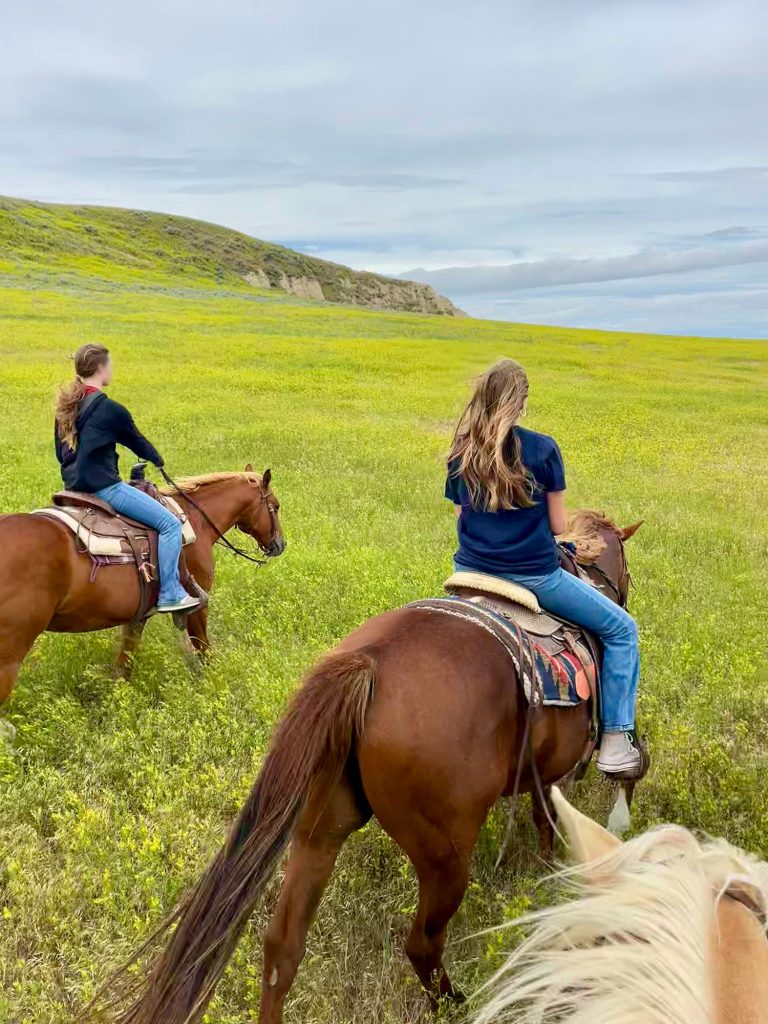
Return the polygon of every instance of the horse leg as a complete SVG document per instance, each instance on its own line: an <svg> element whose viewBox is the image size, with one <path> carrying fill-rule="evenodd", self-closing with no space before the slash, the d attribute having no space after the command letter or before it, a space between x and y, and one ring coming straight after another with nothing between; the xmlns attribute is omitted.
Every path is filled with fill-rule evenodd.
<svg viewBox="0 0 768 1024"><path fill-rule="evenodd" d="M608 829L613 835L621 836L627 832L631 826L631 805L637 780L622 780L617 783L617 796L609 816L607 824Z"/></svg>
<svg viewBox="0 0 768 1024"><path fill-rule="evenodd" d="M264 936L263 972L260 1017L261 1024L278 1024L282 1019L282 1009L305 951L306 935L343 843L352 832L363 826L370 816L370 812L356 796L350 780L345 776L337 786L325 808L309 803L302 815L292 844L278 903Z"/></svg>
<svg viewBox="0 0 768 1024"><path fill-rule="evenodd" d="M16 682L23 658L23 654L19 659L15 659L7 660L0 654L0 705L2 705L9 696Z"/></svg>
<svg viewBox="0 0 768 1024"><path fill-rule="evenodd" d="M39 634L45 627L47 619L39 627L33 626L14 634L13 642L0 640L0 707L6 701L13 689L24 659ZM16 729L8 722L0 719L0 738L4 738L10 741L14 738Z"/></svg>
<svg viewBox="0 0 768 1024"><path fill-rule="evenodd" d="M462 902L469 880L469 856L462 853L447 841L445 847L439 851L424 851L416 866L419 883L419 900L418 907L406 945L406 951L415 971L426 991L433 1009L438 1008L440 998L452 999L458 1002L464 1001L464 996L454 989L443 962L443 955L448 924Z"/></svg>
<svg viewBox="0 0 768 1024"><path fill-rule="evenodd" d="M17 661L7 662L0 661L0 707L10 694L16 682L21 664L21 658ZM0 717L0 742L12 743L16 734L16 728L9 722Z"/></svg>
<svg viewBox="0 0 768 1024"><path fill-rule="evenodd" d="M554 856L554 841L555 831L553 825L555 817L555 810L550 799L551 787L546 787L541 795L536 788L532 793L532 814L534 823L538 833L538 855L546 864L551 864Z"/></svg>
<svg viewBox="0 0 768 1024"><path fill-rule="evenodd" d="M116 674L121 678L128 679L132 671L135 653L141 640L146 623L146 619L125 624L121 631L121 644L116 661Z"/></svg>

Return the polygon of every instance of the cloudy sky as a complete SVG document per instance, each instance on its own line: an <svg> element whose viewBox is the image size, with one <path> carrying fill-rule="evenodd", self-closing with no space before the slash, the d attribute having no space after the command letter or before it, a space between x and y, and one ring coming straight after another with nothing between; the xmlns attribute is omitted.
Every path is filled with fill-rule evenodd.
<svg viewBox="0 0 768 1024"><path fill-rule="evenodd" d="M350 265L427 280L474 315L531 322L716 335L768 336L768 13L764 0L388 0L387 4L355 0L136 0L106 4L103 0L6 0L0 6L0 193L48 201L101 203L161 210L207 219Z"/></svg>

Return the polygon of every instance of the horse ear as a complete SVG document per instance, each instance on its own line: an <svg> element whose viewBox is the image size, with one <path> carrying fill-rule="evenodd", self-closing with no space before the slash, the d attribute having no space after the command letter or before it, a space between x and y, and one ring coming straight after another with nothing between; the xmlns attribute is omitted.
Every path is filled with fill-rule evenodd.
<svg viewBox="0 0 768 1024"><path fill-rule="evenodd" d="M245 472L254 472L253 465L249 462L245 467Z"/></svg>
<svg viewBox="0 0 768 1024"><path fill-rule="evenodd" d="M641 520L618 531L622 540L625 541L631 538L643 524L645 520Z"/></svg>
<svg viewBox="0 0 768 1024"><path fill-rule="evenodd" d="M267 468L264 473L262 479L262 485L264 488L268 488L271 481L271 469Z"/></svg>
<svg viewBox="0 0 768 1024"><path fill-rule="evenodd" d="M562 794L559 788L554 786L551 791L551 799L569 846L572 858L578 865L588 865L593 862L602 860L621 846L622 842L596 822L573 807ZM587 874L590 880L604 880L604 875L599 866L590 869Z"/></svg>

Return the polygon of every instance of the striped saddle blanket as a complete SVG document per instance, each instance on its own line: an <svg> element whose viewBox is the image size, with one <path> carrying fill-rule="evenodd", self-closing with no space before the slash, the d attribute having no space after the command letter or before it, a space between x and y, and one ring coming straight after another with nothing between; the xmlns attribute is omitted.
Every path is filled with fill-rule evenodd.
<svg viewBox="0 0 768 1024"><path fill-rule="evenodd" d="M595 640L577 625L506 599L498 594L464 592L445 597L412 602L409 606L470 621L489 632L507 651L523 684L525 695L534 706L571 707L590 699L593 703L593 713L597 714L599 695L599 648Z"/></svg>

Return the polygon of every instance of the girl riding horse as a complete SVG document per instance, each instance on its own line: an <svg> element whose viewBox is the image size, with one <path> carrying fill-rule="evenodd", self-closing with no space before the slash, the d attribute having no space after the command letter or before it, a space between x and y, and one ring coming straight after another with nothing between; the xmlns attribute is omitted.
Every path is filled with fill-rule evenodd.
<svg viewBox="0 0 768 1024"><path fill-rule="evenodd" d="M152 444L138 431L128 410L105 395L104 390L111 382L113 367L108 349L101 345L87 344L80 347L74 355L76 379L60 389L56 402L55 433L56 454L61 467L62 478L67 489L91 493L109 504L119 513L157 530L159 537L158 555L160 584L157 611L190 613L200 606L200 600L188 594L181 585L178 566L182 543L181 522L157 500L120 480L116 443L128 448L141 458L161 468L165 462Z"/></svg>
<svg viewBox="0 0 768 1024"><path fill-rule="evenodd" d="M598 767L607 774L639 770L642 756L633 740L639 669L639 650L636 624L629 614L594 586L561 569L556 537L566 529L564 464L557 444L550 436L520 427L519 420L526 413L529 385L523 366L511 359L502 359L481 376L457 426L449 458L445 496L454 503L457 518L459 546L455 556L455 569L494 575L532 590L544 609L593 631L603 644L602 687L602 738Z"/></svg>

